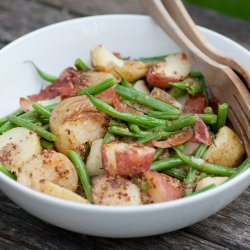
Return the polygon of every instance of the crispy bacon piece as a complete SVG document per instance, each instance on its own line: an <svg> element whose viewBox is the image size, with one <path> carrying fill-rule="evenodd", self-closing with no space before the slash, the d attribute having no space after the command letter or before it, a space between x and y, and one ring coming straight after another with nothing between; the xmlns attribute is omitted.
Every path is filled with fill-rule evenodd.
<svg viewBox="0 0 250 250"><path fill-rule="evenodd" d="M182 197L183 195L183 191L180 182L176 179L169 176L165 174L156 172L157 171L147 171L144 175L145 179L148 184L149 187L147 192L150 197L154 203L162 202L167 201L178 199Z"/></svg>
<svg viewBox="0 0 250 250"><path fill-rule="evenodd" d="M170 137L163 141L152 140L152 142L155 147L162 148L171 148L184 143L188 141L193 138L193 133L191 132L181 132L179 133L174 135Z"/></svg>
<svg viewBox="0 0 250 250"><path fill-rule="evenodd" d="M187 113L198 114L202 113L206 105L205 97L202 95L196 95L187 100L184 106L184 112Z"/></svg>
<svg viewBox="0 0 250 250"><path fill-rule="evenodd" d="M110 88L100 93L97 97L108 104L111 105L113 104L113 100L116 94L114 88Z"/></svg>
<svg viewBox="0 0 250 250"><path fill-rule="evenodd" d="M133 177L138 175L148 170L153 159L155 151L155 149L138 144L134 143L129 143L129 144L121 142L110 142L112 143L102 145L102 155L103 167L111 174L117 174L124 177Z"/></svg>
<svg viewBox="0 0 250 250"><path fill-rule="evenodd" d="M57 96L62 96L63 99L74 96L76 95L77 91L71 81L66 79L66 80L61 81L59 80L56 82L46 87L45 89L41 90L39 94L28 96L28 97L31 102L35 102L47 99L51 99L56 97Z"/></svg>
<svg viewBox="0 0 250 250"><path fill-rule="evenodd" d="M136 114L143 115L143 113L136 110L135 110L127 105L121 102L119 98L114 89L115 88L111 88L109 89L108 89L99 94L98 98L99 98L110 105L111 105L119 112L132 113Z"/></svg>
<svg viewBox="0 0 250 250"><path fill-rule="evenodd" d="M212 142L212 140L207 127L205 123L202 120L202 119L197 116L196 118L196 122L194 128L195 132L195 136L194 137L192 140L194 142L206 144L206 145L210 145Z"/></svg>

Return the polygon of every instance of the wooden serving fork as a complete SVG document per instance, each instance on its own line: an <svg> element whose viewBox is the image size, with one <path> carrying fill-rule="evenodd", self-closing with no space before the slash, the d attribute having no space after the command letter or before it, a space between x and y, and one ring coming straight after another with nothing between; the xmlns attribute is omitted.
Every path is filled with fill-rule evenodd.
<svg viewBox="0 0 250 250"><path fill-rule="evenodd" d="M229 118L235 130L242 139L247 154L250 155L250 93L239 77L235 73L231 68L214 60L198 48L184 33L176 23L165 8L161 0L142 0L143 3L149 14L157 21L160 26L176 43L188 56L191 60L202 73L207 81L208 86L214 97L218 99L222 103L228 103L229 107Z"/></svg>
<svg viewBox="0 0 250 250"><path fill-rule="evenodd" d="M248 71L241 65L236 61L231 58L222 55L217 52L213 45L207 42L206 40L198 30L197 27L187 11L184 5L181 0L162 0L165 7L176 23L187 37L204 53L217 62L227 66L231 68L240 78L250 91L250 75Z"/></svg>

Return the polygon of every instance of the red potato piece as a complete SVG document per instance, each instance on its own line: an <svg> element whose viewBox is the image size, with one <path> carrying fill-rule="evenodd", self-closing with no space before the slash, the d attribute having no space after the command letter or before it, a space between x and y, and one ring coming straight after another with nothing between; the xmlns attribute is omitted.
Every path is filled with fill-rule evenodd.
<svg viewBox="0 0 250 250"><path fill-rule="evenodd" d="M183 195L183 191L180 182L176 179L165 174L156 172L157 171L149 171L144 174L145 179L147 182L149 187L147 191L153 202L156 203L173 200L181 198Z"/></svg>
<svg viewBox="0 0 250 250"><path fill-rule="evenodd" d="M151 92L150 94L151 96L160 100L164 102L174 106L179 109L182 110L183 106L173 97L165 91L159 88L155 87Z"/></svg>
<svg viewBox="0 0 250 250"><path fill-rule="evenodd" d="M137 205L142 205L140 191L138 187L130 181L124 178L117 175L104 175L97 178L93 186L93 194L92 192L93 199L93 203L96 204L101 205L116 206Z"/></svg>
<svg viewBox="0 0 250 250"><path fill-rule="evenodd" d="M188 76L189 73L191 68L191 64L188 59L186 55L183 53L176 53L178 54L173 54L166 57L165 61L153 64L149 69L146 76L147 78L147 82L152 85L161 88L166 88L170 87L168 83L169 82L176 82L180 81L184 79Z"/></svg>
<svg viewBox="0 0 250 250"><path fill-rule="evenodd" d="M195 133L195 135L192 141L194 142L201 143L208 145L210 145L212 142L212 140L207 127L205 123L202 120L202 119L197 116L196 118L196 122L194 127Z"/></svg>
<svg viewBox="0 0 250 250"><path fill-rule="evenodd" d="M203 111L206 105L206 101L204 96L200 95L196 95L187 100L184 106L184 113L188 113L197 114L203 113Z"/></svg>
<svg viewBox="0 0 250 250"><path fill-rule="evenodd" d="M102 145L102 156L103 166L108 173L115 175L117 174L121 176L128 177L134 177L148 170L153 159L155 151L155 149L138 144L134 143L129 143L129 144L121 142L110 142L112 143Z"/></svg>
<svg viewBox="0 0 250 250"><path fill-rule="evenodd" d="M152 140L152 142L155 147L162 148L171 148L184 143L192 139L193 137L193 133L191 132L181 132L179 133L174 135L170 137L163 141Z"/></svg>

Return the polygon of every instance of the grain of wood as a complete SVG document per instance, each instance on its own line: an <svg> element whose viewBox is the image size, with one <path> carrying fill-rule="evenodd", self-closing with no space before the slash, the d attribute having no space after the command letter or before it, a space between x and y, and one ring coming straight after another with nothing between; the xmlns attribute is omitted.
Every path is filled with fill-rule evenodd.
<svg viewBox="0 0 250 250"><path fill-rule="evenodd" d="M213 30L218 32L229 37L250 49L250 25L249 23L239 19L229 17L210 10L205 9L195 6L188 4L187 8L194 20L197 24ZM60 8L65 8L68 10L83 16L91 15L95 15L115 13L119 13L142 14L146 14L142 6L139 1L129 0L123 1L125 0L86 0L82 1L76 0L37 0Z"/></svg>
<svg viewBox="0 0 250 250"><path fill-rule="evenodd" d="M73 18L78 16L67 13L66 11L55 9L37 2L32 1L20 0L11 0L11 5L9 1L0 1L0 41L6 42L10 42L21 36L41 27L57 22Z"/></svg>
<svg viewBox="0 0 250 250"><path fill-rule="evenodd" d="M72 249L136 249L220 249L250 249L250 234L249 230L250 220L250 187L241 196L228 206L213 216L197 224L175 232L158 236L136 239L111 239L86 236L70 232L50 225L30 215L9 200L5 195L0 192L0 249L7 250L16 249L53 249L57 250ZM10 1L0 1L0 48L18 37L36 29L52 23L81 16L114 13L143 13L143 10L138 1L130 0L86 0L82 1L78 0L12 0L10 5ZM217 31L230 37L249 48L250 48L250 24L243 21L223 16L211 11L188 5L188 9L195 20L199 24Z"/></svg>

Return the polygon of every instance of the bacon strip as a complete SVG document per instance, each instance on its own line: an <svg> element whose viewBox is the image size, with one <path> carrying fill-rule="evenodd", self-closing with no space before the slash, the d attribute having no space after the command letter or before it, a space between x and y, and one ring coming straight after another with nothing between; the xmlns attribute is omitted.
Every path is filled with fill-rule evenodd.
<svg viewBox="0 0 250 250"><path fill-rule="evenodd" d="M188 113L197 114L203 113L203 111L206 105L205 97L202 95L196 95L187 100L184 106L184 113Z"/></svg>
<svg viewBox="0 0 250 250"><path fill-rule="evenodd" d="M202 119L197 116L196 118L196 122L194 128L195 132L195 136L194 137L192 140L194 142L206 144L206 145L210 145L212 142L212 140L207 127L205 123L202 120Z"/></svg>
<svg viewBox="0 0 250 250"><path fill-rule="evenodd" d="M193 137L193 133L191 132L181 132L179 133L174 135L167 138L166 140L162 141L152 140L152 142L155 147L162 148L171 148L184 143L192 139Z"/></svg>

